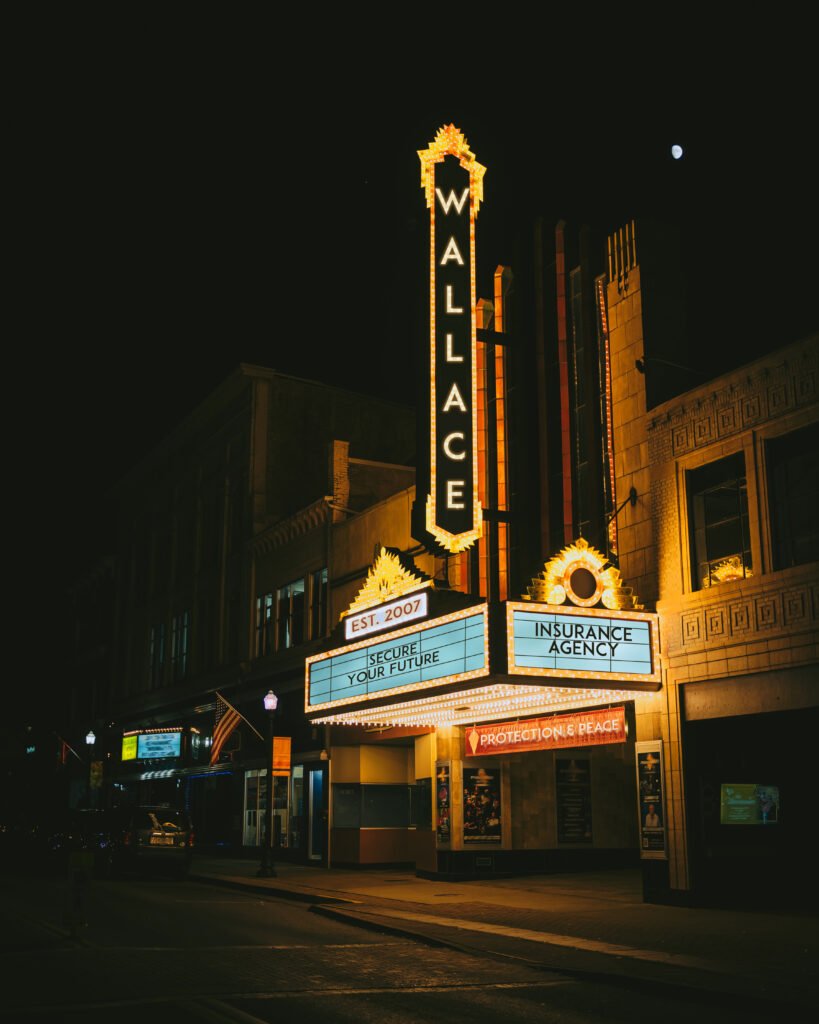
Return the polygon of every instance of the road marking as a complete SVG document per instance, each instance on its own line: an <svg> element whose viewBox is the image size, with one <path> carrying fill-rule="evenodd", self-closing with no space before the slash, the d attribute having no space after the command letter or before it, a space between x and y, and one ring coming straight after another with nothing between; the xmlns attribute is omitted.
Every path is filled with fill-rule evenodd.
<svg viewBox="0 0 819 1024"><path fill-rule="evenodd" d="M365 995L403 993L440 993L497 990L532 989L575 985L580 984L574 979L566 979L562 978L548 981L536 980L504 983L500 982L491 983L481 982L425 985L421 984L397 987L351 988L293 991L277 991L266 993L247 993L220 997L224 999L241 999L274 1000L297 996L306 995L312 998L333 997L348 995Z"/></svg>
<svg viewBox="0 0 819 1024"><path fill-rule="evenodd" d="M47 1013L51 1020L58 1019L60 1014L131 1008L141 1006L148 1007L166 1005L199 1007L206 1002L214 1007L223 1005L224 1001L275 1000L309 998L394 994L442 993L499 990L532 989L579 985L575 979L555 979L500 983L477 982L427 985L419 984L390 987L380 987L331 988L318 990L311 988L252 993L245 992L222 993L217 997L194 997L189 1000L181 1000L172 996L148 996L140 998L101 1001L97 1003L70 1003L58 1005L29 1005L14 1010L22 1016L35 1015ZM236 1016L226 1019L254 1021L259 1019L251 1016L239 1017L243 1011L235 1009Z"/></svg>
<svg viewBox="0 0 819 1024"><path fill-rule="evenodd" d="M371 942L351 943L262 944L246 944L173 947L169 946L114 946L106 944L105 946L84 942L82 944L98 950L117 953L159 953L192 952L197 953L264 950L283 951L309 949L321 950L332 949L371 949L375 946L400 945L407 940L396 940L385 942L375 939ZM35 949L6 951L6 955L22 955L31 954L42 955L43 949ZM76 952L76 945L67 945L48 949L48 953Z"/></svg>

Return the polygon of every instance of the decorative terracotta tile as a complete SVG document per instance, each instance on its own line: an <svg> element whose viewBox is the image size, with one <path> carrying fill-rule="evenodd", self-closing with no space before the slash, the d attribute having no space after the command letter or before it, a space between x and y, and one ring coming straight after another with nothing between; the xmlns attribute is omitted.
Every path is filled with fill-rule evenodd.
<svg viewBox="0 0 819 1024"><path fill-rule="evenodd" d="M806 589L785 592L783 596L783 617L785 624L789 625L807 621L809 617L808 612L808 594Z"/></svg>
<svg viewBox="0 0 819 1024"><path fill-rule="evenodd" d="M761 397L759 394L754 394L745 399L742 404L742 415L743 427L757 422L763 418L764 414Z"/></svg>
<svg viewBox="0 0 819 1024"><path fill-rule="evenodd" d="M770 415L775 415L780 413L790 406L791 403L788 385L784 382L768 389L768 406Z"/></svg>
<svg viewBox="0 0 819 1024"><path fill-rule="evenodd" d="M690 446L689 434L687 424L679 427L675 427L672 431L672 447L675 455L681 454L687 451Z"/></svg>
<svg viewBox="0 0 819 1024"><path fill-rule="evenodd" d="M705 616L706 634L709 639L726 636L726 619L725 608L721 607L706 609Z"/></svg>
<svg viewBox="0 0 819 1024"><path fill-rule="evenodd" d="M732 405L719 409L717 413L717 425L718 435L721 437L736 431L738 426L738 415L736 406Z"/></svg>
<svg viewBox="0 0 819 1024"><path fill-rule="evenodd" d="M694 440L695 446L706 444L711 442L714 438L714 429L712 416L708 415L694 423Z"/></svg>
<svg viewBox="0 0 819 1024"><path fill-rule="evenodd" d="M796 377L796 399L799 404L814 401L816 396L816 383L815 374L812 370Z"/></svg>
<svg viewBox="0 0 819 1024"><path fill-rule="evenodd" d="M755 614L757 629L767 629L776 626L779 617L778 612L778 601L776 596L762 596L755 599Z"/></svg>
<svg viewBox="0 0 819 1024"><path fill-rule="evenodd" d="M730 605L729 610L729 614L730 630L732 634L737 634L749 631L751 628L751 607L750 602L742 602L744 603Z"/></svg>
<svg viewBox="0 0 819 1024"><path fill-rule="evenodd" d="M701 612L684 613L681 618L683 643L695 643L701 640L703 633L703 620Z"/></svg>

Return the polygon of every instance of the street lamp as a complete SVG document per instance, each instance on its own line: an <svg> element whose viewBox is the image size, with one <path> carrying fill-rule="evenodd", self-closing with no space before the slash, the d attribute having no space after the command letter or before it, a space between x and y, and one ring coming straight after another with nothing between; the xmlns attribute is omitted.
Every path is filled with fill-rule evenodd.
<svg viewBox="0 0 819 1024"><path fill-rule="evenodd" d="M263 877L276 877L276 872L273 859L273 809L274 795L273 754L274 740L273 721L278 702L278 698L271 689L263 698L265 709L267 713L268 729L267 755L268 759L268 775L267 796L265 810L266 835L262 853L262 861L256 876Z"/></svg>

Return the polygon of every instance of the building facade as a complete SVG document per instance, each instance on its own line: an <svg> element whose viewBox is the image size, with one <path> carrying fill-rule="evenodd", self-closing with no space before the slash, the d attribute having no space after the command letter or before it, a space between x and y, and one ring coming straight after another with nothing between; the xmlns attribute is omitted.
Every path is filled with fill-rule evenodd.
<svg viewBox="0 0 819 1024"><path fill-rule="evenodd" d="M419 445L412 414L399 406L244 365L121 484L111 699L115 764L109 775L108 799L173 800L190 808L202 844L259 853L270 809L275 855L321 865L405 864L428 876L470 877L508 872L640 866L647 899L680 902L759 899L755 881L761 872L766 898L800 898L810 872L801 823L809 792L808 748L817 713L819 547L813 501L819 491L816 335L707 383L681 363L680 296L670 283L668 236L648 224L638 260L639 224L606 235L537 226L519 273L499 266L482 299L470 256L482 169L452 125L421 155L433 245L429 360L419 392ZM437 166L452 159L446 189L435 189ZM270 690L279 698L273 719L261 703Z"/></svg>

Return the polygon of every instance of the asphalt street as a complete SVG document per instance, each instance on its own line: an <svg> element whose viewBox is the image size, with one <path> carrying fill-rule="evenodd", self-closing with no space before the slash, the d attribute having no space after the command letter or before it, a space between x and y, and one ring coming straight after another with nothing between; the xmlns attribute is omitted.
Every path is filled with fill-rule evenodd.
<svg viewBox="0 0 819 1024"><path fill-rule="evenodd" d="M85 926L72 927L72 894L66 877L6 872L2 877L1 958L4 977L4 1022L36 1020L100 1022L229 1021L324 1022L454 1022L502 1019L510 1022L553 1021L565 1024L644 1020L726 1022L772 1019L772 1006L730 995L655 982L649 979L579 967L568 958L562 963L532 952L547 946L502 933L502 927L460 934L454 942L451 928L417 938L391 929L383 918L366 922L363 901L311 898L294 900L233 887L152 877L90 882L84 901ZM360 920L342 919L344 913L360 915Z"/></svg>

